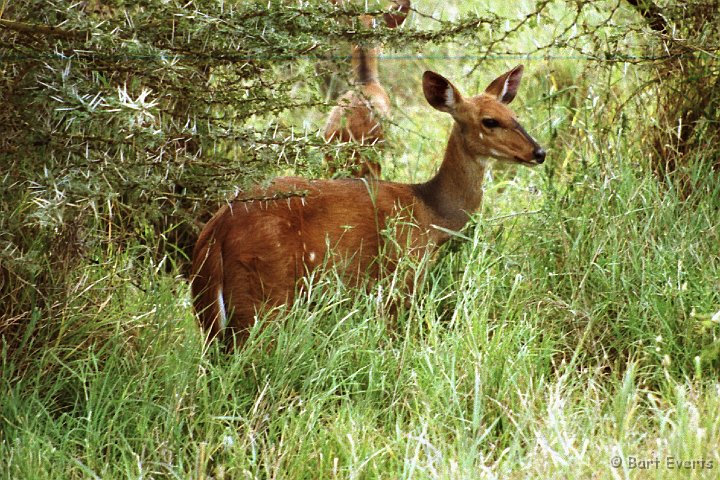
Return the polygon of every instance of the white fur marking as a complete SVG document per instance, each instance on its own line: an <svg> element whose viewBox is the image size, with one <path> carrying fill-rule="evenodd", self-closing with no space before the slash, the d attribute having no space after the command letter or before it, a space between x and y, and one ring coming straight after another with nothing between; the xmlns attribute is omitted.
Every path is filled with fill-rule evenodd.
<svg viewBox="0 0 720 480"><path fill-rule="evenodd" d="M495 156L497 157L502 156L501 153L494 149L490 149L489 151L491 155Z"/></svg>
<svg viewBox="0 0 720 480"><path fill-rule="evenodd" d="M453 88L449 86L446 91L445 93L446 101L446 105L449 107L453 107L455 104L455 100Z"/></svg>
<svg viewBox="0 0 720 480"><path fill-rule="evenodd" d="M508 89L510 78L508 77L504 83L502 92L500 94L498 98L501 102L508 90Z"/></svg>
<svg viewBox="0 0 720 480"><path fill-rule="evenodd" d="M218 288L217 299L219 315L219 321L221 330L224 330L227 326L228 321L225 307L223 293L222 288Z"/></svg>
<svg viewBox="0 0 720 480"><path fill-rule="evenodd" d="M308 257L310 262L313 262L315 260L316 256L315 252L309 252L309 256Z"/></svg>
<svg viewBox="0 0 720 480"><path fill-rule="evenodd" d="M484 135L483 133L479 133L479 136L480 140L484 140Z"/></svg>

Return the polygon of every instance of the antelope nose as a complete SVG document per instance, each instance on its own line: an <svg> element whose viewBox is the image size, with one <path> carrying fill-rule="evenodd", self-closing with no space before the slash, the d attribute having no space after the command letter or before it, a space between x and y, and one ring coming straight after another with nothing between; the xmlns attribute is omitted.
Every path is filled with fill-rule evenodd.
<svg viewBox="0 0 720 480"><path fill-rule="evenodd" d="M546 154L545 150L539 147L534 150L534 159L538 162L536 163L541 164L545 161Z"/></svg>

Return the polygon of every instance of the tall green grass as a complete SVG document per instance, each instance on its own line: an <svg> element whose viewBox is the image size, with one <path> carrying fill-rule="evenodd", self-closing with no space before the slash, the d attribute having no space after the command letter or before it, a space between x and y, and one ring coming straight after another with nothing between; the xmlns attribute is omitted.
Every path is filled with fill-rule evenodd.
<svg viewBox="0 0 720 480"><path fill-rule="evenodd" d="M101 264L79 272L74 301L54 319L36 319L27 344L36 353L30 364L18 365L6 351L2 357L2 471L5 478L612 478L678 478L678 470L667 468L666 459L714 461L714 469L680 470L680 478L715 478L720 461L718 321L711 318L720 308L718 235L720 189L708 171L693 172L706 188L683 200L647 172L631 147L619 142L611 159L588 158L588 168L506 172L488 183L485 208L462 234L443 249L407 308L392 326L383 311L383 300L395 293L390 279L367 295L342 288L330 271L277 320L257 329L243 350L229 355L204 342L190 310L187 287L132 251L115 255L113 264ZM661 467L649 470L628 469L629 458L660 459ZM614 456L622 457L625 467L611 468ZM58 330L48 323L64 322ZM99 305L93 314L87 304Z"/></svg>

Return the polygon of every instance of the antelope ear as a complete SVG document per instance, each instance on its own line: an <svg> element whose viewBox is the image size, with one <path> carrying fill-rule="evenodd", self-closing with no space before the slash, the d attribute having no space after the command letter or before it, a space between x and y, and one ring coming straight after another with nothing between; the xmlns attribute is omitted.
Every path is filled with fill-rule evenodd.
<svg viewBox="0 0 720 480"><path fill-rule="evenodd" d="M432 71L426 71L423 76L423 89L425 97L429 104L438 110L453 114L456 110L457 105L463 102L463 97L452 83L442 76Z"/></svg>
<svg viewBox="0 0 720 480"><path fill-rule="evenodd" d="M510 103L515 98L521 81L524 68L523 65L519 65L497 78L486 88L485 93L495 97L499 101L506 104Z"/></svg>
<svg viewBox="0 0 720 480"><path fill-rule="evenodd" d="M382 14L388 28L396 28L401 25L402 25L406 18L410 9L411 0L393 0L393 4L388 12Z"/></svg>

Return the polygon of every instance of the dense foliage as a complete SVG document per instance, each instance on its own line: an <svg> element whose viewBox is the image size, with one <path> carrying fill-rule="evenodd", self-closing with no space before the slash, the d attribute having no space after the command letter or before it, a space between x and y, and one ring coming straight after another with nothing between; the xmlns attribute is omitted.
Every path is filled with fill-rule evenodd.
<svg viewBox="0 0 720 480"><path fill-rule="evenodd" d="M527 470L530 479L590 475L611 449L641 451L653 437L663 438L662 452L711 455L703 446L719 442L716 376L720 367L718 220L720 29L718 1L610 1L434 2L417 0L403 29L364 29L357 20L359 12L381 14L387 2L225 1L28 0L0 2L0 398L0 457L9 459L0 476L191 476L332 476L432 476L457 478L496 469L507 474L540 458L546 462ZM373 296L358 296L326 278L329 301L301 298L283 322L256 334L246 352L230 357L204 345L192 316L184 274L198 227L234 191L278 173L324 176L324 153L343 151L344 145L325 145L318 133L329 107L348 84L348 42L385 43L381 74L396 105L385 172L401 181L424 179L433 171L446 134L442 121L430 116L417 87L423 68L435 69L472 91L513 63L531 62L516 109L550 153L547 164L535 172L500 172L489 182L485 210L441 256L411 309L399 317L400 336L388 335Z"/></svg>

